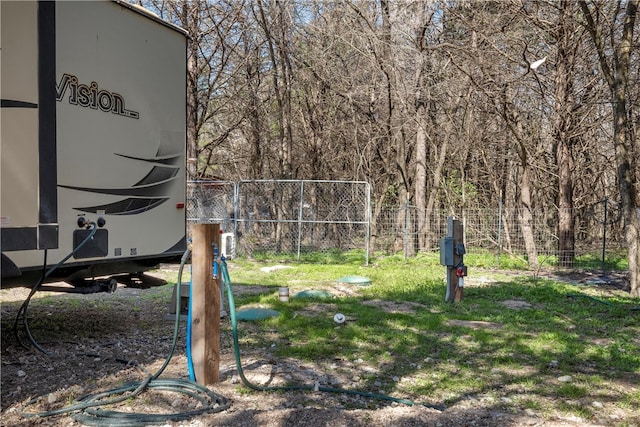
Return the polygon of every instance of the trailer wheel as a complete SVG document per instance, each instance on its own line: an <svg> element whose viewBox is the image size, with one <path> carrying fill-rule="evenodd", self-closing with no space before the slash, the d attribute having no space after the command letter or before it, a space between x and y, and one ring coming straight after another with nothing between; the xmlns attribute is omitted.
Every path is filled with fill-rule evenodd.
<svg viewBox="0 0 640 427"><path fill-rule="evenodd" d="M110 278L110 280L104 285L105 287L106 292L110 293L114 293L116 291L118 283L115 278Z"/></svg>

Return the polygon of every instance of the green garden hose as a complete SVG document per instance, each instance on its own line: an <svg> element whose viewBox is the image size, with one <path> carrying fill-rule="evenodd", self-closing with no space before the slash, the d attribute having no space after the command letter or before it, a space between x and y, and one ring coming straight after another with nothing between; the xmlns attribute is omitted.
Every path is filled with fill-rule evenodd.
<svg viewBox="0 0 640 427"><path fill-rule="evenodd" d="M123 426L144 426L175 421L183 421L199 415L224 411L231 405L230 400L192 381L183 379L164 379L158 378L168 365L175 351L179 329L180 313L180 298L176 298L176 318L171 349L162 366L154 375L148 373L144 380L130 383L96 394L84 396L75 400L74 404L59 409L42 412L24 412L25 408L42 400L44 396L38 397L27 402L21 410L22 416L26 418L45 417L67 414L83 425L100 427L107 426L119 427ZM260 391L317 391L353 395L395 402L411 406L418 405L442 411L446 408L441 405L432 405L375 393L314 385L270 386L261 386L253 384L245 377L240 355L235 305L226 260L222 256L220 269L227 293L232 329L234 351L237 371L244 385L253 390ZM144 414L97 409L102 406L116 404L136 397L147 389L154 389L182 393L198 401L202 406L198 409L189 411L166 414ZM190 254L190 250L186 250L181 260L175 292L180 296L180 286L184 265Z"/></svg>
<svg viewBox="0 0 640 427"><path fill-rule="evenodd" d="M178 378L174 379L164 379L158 378L168 365L175 351L179 332L180 312L180 298L176 298L176 318L174 326L172 347L161 368L152 376L149 372L143 381L127 383L120 387L114 388L95 395L86 395L76 400L74 404L60 409L37 413L28 413L23 411L27 407L41 400L43 396L31 400L22 408L22 416L28 418L41 417L68 414L83 425L92 426L144 426L162 423L169 421L182 421L198 415L220 412L226 410L230 405L230 400L192 381ZM147 389L154 389L182 393L198 401L202 406L196 410L166 414L144 414L102 410L97 408L101 406L116 404L135 397ZM187 249L181 260L175 292L180 296L180 285L184 265L189 257L191 251Z"/></svg>
<svg viewBox="0 0 640 427"><path fill-rule="evenodd" d="M221 268L222 278L228 295L229 309L232 326L233 344L238 375L244 385L253 390L260 391L294 391L298 390L309 391L317 391L353 395L401 403L410 406L418 405L442 411L446 408L441 405L431 405L423 403L417 403L410 400L392 397L387 395L348 389L326 387L317 385L263 386L253 384L245 377L240 356L236 315L235 308L235 304L225 257L221 257Z"/></svg>
<svg viewBox="0 0 640 427"><path fill-rule="evenodd" d="M613 306L615 305L609 302L589 295L576 293L571 293L566 295L569 297L580 297L590 299L601 304L609 306ZM640 311L640 306L633 306L635 307L626 308L625 306L625 309L627 309L631 311Z"/></svg>

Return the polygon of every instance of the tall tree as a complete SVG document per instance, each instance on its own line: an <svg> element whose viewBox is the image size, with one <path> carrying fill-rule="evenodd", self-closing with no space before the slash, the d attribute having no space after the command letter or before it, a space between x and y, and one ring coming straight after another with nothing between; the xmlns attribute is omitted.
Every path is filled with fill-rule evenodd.
<svg viewBox="0 0 640 427"><path fill-rule="evenodd" d="M541 129L540 122L527 117L530 110L535 110L539 95L530 86L528 58L520 58L527 53L525 40L529 35L529 25L517 13L517 4L496 2L454 4L448 11L450 40L442 44L449 49L450 58L460 72L466 76L486 99L486 107L503 119L505 129L511 136L503 141L509 145L505 155L513 155L518 160L514 184L518 218L530 268L537 268L539 264L534 223L536 168L541 152L539 145ZM457 125L464 123L462 118Z"/></svg>
<svg viewBox="0 0 640 427"><path fill-rule="evenodd" d="M551 32L556 45L556 61L554 99L555 105L553 131L555 162L558 179L557 201L558 211L558 257L559 265L566 267L572 267L575 255L574 187L573 175L575 167L574 148L577 139L575 107L574 103L573 78L577 49L581 45L577 39L574 18L577 9L574 1L564 1L559 3L556 25Z"/></svg>
<svg viewBox="0 0 640 427"><path fill-rule="evenodd" d="M232 0L220 0L213 2L182 0L138 0L137 3L154 11L164 19L185 29L190 37L187 48L187 173L189 179L197 179L213 173L211 159L215 151L237 127L237 122L226 123L220 119L225 111L226 102L221 99L232 95L222 89L228 87L229 80L233 67L231 56L237 40L233 32L240 15L238 4Z"/></svg>
<svg viewBox="0 0 640 427"><path fill-rule="evenodd" d="M584 24L588 31L595 46L598 55L600 68L610 90L614 132L613 139L620 197L625 224L625 235L628 248L628 255L630 279L630 291L633 296L640 297L640 187L637 174L637 164L640 153L640 147L631 126L630 119L630 109L628 101L628 90L631 59L633 51L634 33L640 0L619 0L614 2L595 0L587 2L583 0L578 3L584 15ZM634 52L637 56L637 47Z"/></svg>

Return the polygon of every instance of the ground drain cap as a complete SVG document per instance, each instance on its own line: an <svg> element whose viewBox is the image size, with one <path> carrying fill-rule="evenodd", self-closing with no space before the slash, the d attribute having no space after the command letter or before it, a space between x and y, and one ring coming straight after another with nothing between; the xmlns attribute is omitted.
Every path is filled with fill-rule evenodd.
<svg viewBox="0 0 640 427"><path fill-rule="evenodd" d="M250 308L246 309L236 310L236 319L243 321L253 321L262 320L273 317L277 317L281 314L278 311L270 309L260 308Z"/></svg>
<svg viewBox="0 0 640 427"><path fill-rule="evenodd" d="M298 292L292 297L295 298L299 298L320 299L324 299L331 298L332 294L328 292L323 290L305 290L303 291Z"/></svg>
<svg viewBox="0 0 640 427"><path fill-rule="evenodd" d="M369 286L371 283L371 279L365 277L359 276L346 276L339 279L338 278L338 283L342 283L353 284L363 286Z"/></svg>

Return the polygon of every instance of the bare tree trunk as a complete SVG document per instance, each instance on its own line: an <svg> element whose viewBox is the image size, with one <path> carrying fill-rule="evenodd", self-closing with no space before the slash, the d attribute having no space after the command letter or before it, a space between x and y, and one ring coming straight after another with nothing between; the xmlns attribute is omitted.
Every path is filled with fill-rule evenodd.
<svg viewBox="0 0 640 427"><path fill-rule="evenodd" d="M426 117L426 109L421 100L417 100L420 104L416 110L416 120L417 124L416 135L416 159L415 182L414 181L415 191L414 201L417 210L416 215L418 239L418 251L428 250L428 230L426 227L426 217L429 213L427 210L426 202L427 170L426 166L427 162L427 133L426 126L427 122Z"/></svg>
<svg viewBox="0 0 640 427"><path fill-rule="evenodd" d="M291 179L292 142L291 115L291 67L288 35L289 23L286 19L284 5L279 2L271 4L258 0L257 4L259 16L259 24L264 32L270 64L270 72L273 86L272 91L275 97L277 107L273 112L276 118L276 125L278 149L278 174L281 179Z"/></svg>
<svg viewBox="0 0 640 427"><path fill-rule="evenodd" d="M439 147L439 154L437 148L434 152L438 154L437 164L432 175L431 185L427 201L425 216L426 240L428 245L432 239L431 234L431 215L434 210L442 178L442 173L447 156L448 150L448 141L446 137L444 137Z"/></svg>
<svg viewBox="0 0 640 427"><path fill-rule="evenodd" d="M565 144L558 144L556 148L556 156L558 168L558 239L558 257L559 265L565 267L572 267L575 255L575 234L573 200L573 181L571 172L573 168L573 158L570 147Z"/></svg>
<svg viewBox="0 0 640 427"><path fill-rule="evenodd" d="M189 42L187 50L187 110L186 114L187 126L187 179L192 180L197 179L198 171L197 167L199 153L198 146L198 63L198 45L194 42ZM182 14L181 18L183 23L187 23L193 28L198 28L199 23L197 21L198 13L193 13L192 8L196 8L199 6L186 0L182 2Z"/></svg>
<svg viewBox="0 0 640 427"><path fill-rule="evenodd" d="M262 175L262 166L264 161L262 150L262 139L261 135L262 131L259 90L257 86L256 80L259 80L259 66L253 63L253 61L247 60L245 65L246 73L247 100L246 105L248 110L246 113L249 129L246 137L249 144L249 148L250 152L249 157L250 160L247 166L247 171L250 179L259 179ZM246 52L247 58L251 55Z"/></svg>
<svg viewBox="0 0 640 427"><path fill-rule="evenodd" d="M508 107L509 103L506 98L506 88L503 94L503 107L502 114L512 134L516 140L515 148L518 155L519 165L518 164L519 187L516 193L518 198L518 218L527 256L529 267L536 270L539 266L538 253L534 235L531 189L532 188L530 171L529 154L524 142L522 125L518 111Z"/></svg>
<svg viewBox="0 0 640 427"><path fill-rule="evenodd" d="M505 121L516 141L515 147L519 160L519 212L518 217L522 233L529 265L530 268L535 269L539 267L538 255L533 228L533 220L531 190L531 182L529 156L524 140L521 120L518 111L514 108L510 107L511 102L508 98L506 86L502 94L502 114Z"/></svg>
<svg viewBox="0 0 640 427"><path fill-rule="evenodd" d="M601 27L601 21L595 22L590 7L584 0L579 3L585 17L587 27L598 53L601 69L610 89L611 95L613 119L615 156L622 209L625 225L625 237L628 248L628 258L630 278L630 294L640 298L640 202L638 193L637 166L637 158L640 148L629 131L627 99L627 86L629 82L629 71L635 21L640 0L628 0L626 4L626 9L622 17L616 16L620 8L615 9L612 21L613 25L617 22L622 22L623 27L619 42L613 39L609 40L610 46L605 46L604 34L609 32L613 37L615 30Z"/></svg>
<svg viewBox="0 0 640 427"><path fill-rule="evenodd" d="M427 71L431 71L431 67L427 67L429 63L427 57L427 31L433 17L433 13L427 17L427 9L423 7L418 9L415 33L416 35L415 44L417 60L414 76L415 92L415 98L414 102L415 110L416 141L415 148L414 197L414 202L416 210L417 251L424 251L429 250L429 238L428 217L431 213L427 208L427 176L428 148L427 144L429 124L428 116L431 97L427 77Z"/></svg>
<svg viewBox="0 0 640 427"><path fill-rule="evenodd" d="M538 260L538 255L533 228L533 218L532 209L530 169L527 161L520 163L520 186L519 197L520 207L518 216L528 259L529 267L533 269L537 269L539 265Z"/></svg>
<svg viewBox="0 0 640 427"><path fill-rule="evenodd" d="M417 241L419 251L426 251L430 249L430 218L439 188L441 173L446 158L447 144L446 139L441 146L441 153L433 173L433 178L427 198L428 178L427 174L429 158L429 151L428 142L432 142L428 132L429 129L434 129L436 124L435 112L433 110L430 91L422 85L427 85L424 74L425 70L424 46L420 43L419 57L416 73L416 91L415 108L416 136L415 155L416 163L415 168L414 191L415 196Z"/></svg>
<svg viewBox="0 0 640 427"><path fill-rule="evenodd" d="M557 54L555 84L555 116L554 137L556 164L558 172L558 192L557 196L558 214L558 257L559 265L565 267L573 266L575 251L575 240L573 198L574 186L573 182L574 158L572 149L574 137L572 133L574 127L573 110L573 89L572 78L575 55L572 44L574 3L567 1L559 3L560 13L555 37L557 41Z"/></svg>

